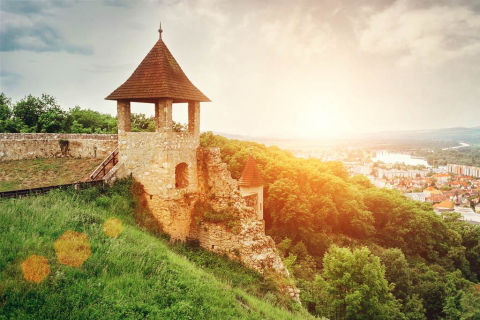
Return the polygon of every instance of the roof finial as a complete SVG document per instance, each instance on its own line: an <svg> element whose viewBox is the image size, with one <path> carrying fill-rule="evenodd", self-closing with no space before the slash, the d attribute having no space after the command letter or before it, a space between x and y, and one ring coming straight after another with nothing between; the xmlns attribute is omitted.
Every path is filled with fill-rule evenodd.
<svg viewBox="0 0 480 320"><path fill-rule="evenodd" d="M161 40L162 36L162 32L163 32L161 25L161 21L160 23L158 31L159 33L159 37Z"/></svg>

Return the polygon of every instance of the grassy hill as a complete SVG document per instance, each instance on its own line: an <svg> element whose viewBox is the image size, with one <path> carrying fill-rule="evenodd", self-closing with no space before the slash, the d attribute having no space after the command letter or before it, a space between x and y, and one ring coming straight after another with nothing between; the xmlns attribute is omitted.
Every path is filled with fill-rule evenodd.
<svg viewBox="0 0 480 320"><path fill-rule="evenodd" d="M173 245L163 238L156 236L137 226L134 219L134 204L130 197L130 182L123 181L104 191L94 188L77 193L73 191L53 191L46 195L21 199L0 200L0 302L0 319L220 319L307 319L311 317L305 310L283 298L268 279L233 262L200 249L179 244ZM68 229L88 235L91 254L79 268L59 263L53 243ZM25 281L21 266L23 261L32 254L44 256L48 261L50 272L46 278L39 283ZM116 239L104 235L103 224L110 216L122 220L123 230Z"/></svg>

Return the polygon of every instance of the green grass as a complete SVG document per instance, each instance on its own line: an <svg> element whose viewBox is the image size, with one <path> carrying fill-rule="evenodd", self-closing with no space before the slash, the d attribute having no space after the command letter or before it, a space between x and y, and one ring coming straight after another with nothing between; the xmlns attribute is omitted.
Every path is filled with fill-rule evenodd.
<svg viewBox="0 0 480 320"><path fill-rule="evenodd" d="M289 303L281 299L271 283L260 275L224 258L194 247L181 244L171 245L165 239L153 235L137 226L133 217L133 202L130 198L128 181L123 181L101 193L95 188L84 190L79 194L72 191L54 191L42 196L0 201L0 319L261 319L309 319L309 314L294 303ZM88 234L92 255L78 268L62 265L57 261L53 242L68 229ZM27 282L23 277L20 263L32 254L43 255L49 260L50 274L39 284ZM121 220L124 226L123 231L117 239L104 236L102 225L111 216ZM290 307L289 311L279 305Z"/></svg>

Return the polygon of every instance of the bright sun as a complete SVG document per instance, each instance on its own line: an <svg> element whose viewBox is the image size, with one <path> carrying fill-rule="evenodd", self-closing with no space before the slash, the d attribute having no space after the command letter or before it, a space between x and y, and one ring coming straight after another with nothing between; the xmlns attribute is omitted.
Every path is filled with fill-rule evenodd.
<svg viewBox="0 0 480 320"><path fill-rule="evenodd" d="M298 129L302 134L303 136L313 138L330 138L339 137L348 130L347 126L339 111L339 108L335 106L335 104L328 101L319 101L318 99L315 101L310 101L305 104L304 111L299 116L297 124Z"/></svg>

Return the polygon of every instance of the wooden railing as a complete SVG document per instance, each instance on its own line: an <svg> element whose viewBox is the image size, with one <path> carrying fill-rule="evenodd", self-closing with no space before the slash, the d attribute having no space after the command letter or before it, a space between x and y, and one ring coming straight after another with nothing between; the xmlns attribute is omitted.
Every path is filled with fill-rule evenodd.
<svg viewBox="0 0 480 320"><path fill-rule="evenodd" d="M90 176L91 181L92 180L96 180L103 179L110 169L111 170L118 162L118 146L110 155L105 158L99 166L94 170Z"/></svg>

